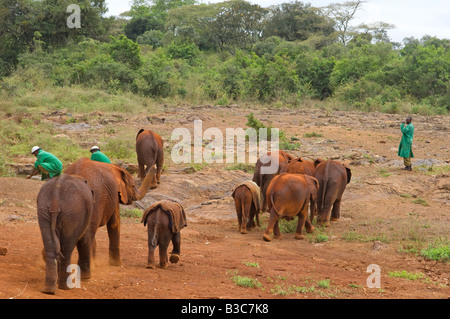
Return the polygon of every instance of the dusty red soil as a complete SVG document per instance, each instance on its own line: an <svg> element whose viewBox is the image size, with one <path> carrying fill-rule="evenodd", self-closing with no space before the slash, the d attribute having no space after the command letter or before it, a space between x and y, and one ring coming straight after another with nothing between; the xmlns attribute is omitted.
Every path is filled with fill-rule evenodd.
<svg viewBox="0 0 450 319"><path fill-rule="evenodd" d="M396 151L400 139L399 124L405 116L314 110L298 111L284 110L253 110L255 116L267 124L284 129L287 136L296 136L301 144L300 150L291 153L309 158L332 157L344 161L352 168L353 178L344 195L340 220L325 229L319 229L305 240L297 241L292 233L283 233L283 238L268 243L261 240L265 228L256 228L244 236L238 232L231 189L238 182L252 177L250 173L224 169L224 165L207 165L201 170L190 174L182 173L183 167L171 163L168 155L161 185L136 206L143 208L162 198L175 198L184 204L188 219L188 227L182 230L181 261L164 269L146 269L147 255L147 233L139 218L122 218L121 239L122 266L114 267L107 264L108 244L106 227L97 232L98 257L92 279L82 283L82 288L65 291L59 289L54 297L40 293L44 281L45 265L41 256L42 242L36 216L36 197L43 182L18 177L0 178L0 246L7 249L6 255L0 255L0 298L131 299L151 298L170 299L224 298L229 299L324 298L363 299L388 298L449 298L450 264L426 259L405 250L412 247L424 248L438 238L448 240L450 225L450 172L441 167L448 166L449 154L448 133L449 117L415 117L414 122L416 129L413 165L421 160L434 160L431 173L425 166L412 172L404 172ZM135 132L142 127L154 129L162 134L167 142L167 155L175 142L169 139L174 127L193 128L193 118L203 118L203 128L245 127L246 117L252 110L241 108L183 108L155 114L155 118L165 118L164 122L153 119L151 123L138 117L130 118L126 124L113 124ZM381 270L381 288L368 288L366 282L369 275L367 266L377 264ZM252 278L259 283L255 288L239 286L234 280L237 276ZM423 273L423 277L415 280L392 277L389 272ZM318 234L327 235L327 241L316 243ZM323 136L308 138L303 135L312 131ZM415 199L422 199L429 206L413 203ZM328 288L321 283L329 279Z"/></svg>

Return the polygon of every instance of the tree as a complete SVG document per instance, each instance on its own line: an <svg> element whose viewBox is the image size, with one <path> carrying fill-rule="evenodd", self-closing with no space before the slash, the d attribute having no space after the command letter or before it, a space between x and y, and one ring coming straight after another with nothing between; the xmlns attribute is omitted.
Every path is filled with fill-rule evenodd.
<svg viewBox="0 0 450 319"><path fill-rule="evenodd" d="M272 36L277 36L288 41L303 41L314 35L320 34L322 36L327 36L334 32L333 24L330 20L317 13L316 9L309 4L304 4L301 2L296 1L292 3L284 3L270 8L270 11L265 20L264 31L264 37L268 38Z"/></svg>
<svg viewBox="0 0 450 319"><path fill-rule="evenodd" d="M348 41L351 40L354 34L350 25L350 21L354 18L355 14L365 1L361 0L354 1L347 1L343 3L333 3L323 8L322 9L325 15L331 18L335 21L335 27L338 31L338 36L341 42L345 45L347 45Z"/></svg>
<svg viewBox="0 0 450 319"><path fill-rule="evenodd" d="M242 0L233 0L215 4L203 5L193 5L169 11L168 21L166 26L175 36L178 29L184 26L192 26L197 34L205 35L206 38L215 43L221 51L227 50L233 54L236 48L244 48L260 39L262 35L263 29L262 20L267 11L258 5L254 5Z"/></svg>
<svg viewBox="0 0 450 319"><path fill-rule="evenodd" d="M378 22L367 24L364 23L359 25L357 28L361 30L362 30L362 34L359 36L361 36L372 42L390 42L390 39L387 34L388 31L396 27L392 24L386 23L382 21Z"/></svg>
<svg viewBox="0 0 450 319"><path fill-rule="evenodd" d="M154 0L151 6L147 0L133 0L131 10L126 14L131 17L131 19L124 29L126 36L136 42L137 37L144 34L146 31L153 30L157 30L164 31L165 25L169 10L196 3L196 0Z"/></svg>

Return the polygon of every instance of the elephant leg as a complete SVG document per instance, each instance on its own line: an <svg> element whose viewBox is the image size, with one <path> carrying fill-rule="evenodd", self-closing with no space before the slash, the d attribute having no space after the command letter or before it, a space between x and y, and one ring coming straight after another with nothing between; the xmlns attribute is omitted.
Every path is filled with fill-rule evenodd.
<svg viewBox="0 0 450 319"><path fill-rule="evenodd" d="M71 242L71 243L66 245L61 248L61 253L64 257L58 262L58 275L59 273L58 280L58 288L63 290L67 290L70 289L67 282L68 278L70 274L68 272L68 266L70 265L71 261L71 257L73 250L75 247L75 242Z"/></svg>
<svg viewBox="0 0 450 319"><path fill-rule="evenodd" d="M335 221L339 220L340 216L340 209L341 199L338 199L334 202L331 214L331 221Z"/></svg>
<svg viewBox="0 0 450 319"><path fill-rule="evenodd" d="M329 221L329 217L331 209L331 204L329 200L325 200L322 207L322 211L318 216L318 223L319 223L327 227L331 226L330 225Z"/></svg>
<svg viewBox="0 0 450 319"><path fill-rule="evenodd" d="M268 242L269 242L272 240L270 236L273 232L275 225L278 221L278 217L276 213L273 208L272 208L270 212L270 218L265 232L263 236L263 239Z"/></svg>
<svg viewBox="0 0 450 319"><path fill-rule="evenodd" d="M295 236L295 239L299 240L303 240L305 237L303 234L303 229L305 226L307 219L308 210L308 206L304 207L298 216L298 223Z"/></svg>
<svg viewBox="0 0 450 319"><path fill-rule="evenodd" d="M310 202L310 219L309 219L311 223L314 221L314 218L317 211L317 208L316 201L311 199Z"/></svg>
<svg viewBox="0 0 450 319"><path fill-rule="evenodd" d="M152 246L149 242L148 249L148 259L146 268L150 269L154 269L155 267L155 261L154 254L156 246Z"/></svg>
<svg viewBox="0 0 450 319"><path fill-rule="evenodd" d="M157 227L152 223L151 225L149 222L150 217L148 220L148 259L146 268L153 269L155 268L155 258L154 256L155 250L158 245L158 240L155 231L157 231Z"/></svg>
<svg viewBox="0 0 450 319"><path fill-rule="evenodd" d="M78 258L78 264L80 268L81 274L81 279L86 280L91 278L91 264L92 260L91 255L91 240L88 232L78 241L77 245L77 249L79 257Z"/></svg>
<svg viewBox="0 0 450 319"><path fill-rule="evenodd" d="M158 154L158 158L156 162L157 170L156 174L156 178L157 184L160 184L161 180L160 181L162 172L163 164L163 153L162 150L160 154Z"/></svg>
<svg viewBox="0 0 450 319"><path fill-rule="evenodd" d="M315 231L315 227L313 226L311 221L309 217L306 217L305 228L306 226L306 232L309 233L313 233Z"/></svg>
<svg viewBox="0 0 450 319"><path fill-rule="evenodd" d="M274 226L274 238L279 239L283 238L282 237L279 227L279 220L277 220Z"/></svg>
<svg viewBox="0 0 450 319"><path fill-rule="evenodd" d="M238 224L238 231L240 231L242 222L243 212L243 204L241 204L240 200L236 200L235 203L235 207L237 216Z"/></svg>
<svg viewBox="0 0 450 319"><path fill-rule="evenodd" d="M143 164L139 162L138 165L138 177L142 180L144 179L146 174L145 173L145 168L144 164Z"/></svg>
<svg viewBox="0 0 450 319"><path fill-rule="evenodd" d="M44 287L41 291L44 293L53 295L56 293L57 271L57 262L55 253L53 247L53 242L51 239L47 240L46 239L44 234L42 234L44 238L44 245L46 268L45 283Z"/></svg>
<svg viewBox="0 0 450 319"><path fill-rule="evenodd" d="M164 240L162 243L162 240L159 244L159 252L160 264L160 268L164 269L168 267L168 255L167 253L170 240Z"/></svg>
<svg viewBox="0 0 450 319"><path fill-rule="evenodd" d="M243 200L242 205L242 214L240 226L240 233L243 234L247 234L247 228L251 228L247 226L250 224L251 224L250 219L251 203L245 200Z"/></svg>
<svg viewBox="0 0 450 319"><path fill-rule="evenodd" d="M122 264L120 254L120 226L119 211L115 212L107 223L107 229L109 240L109 265L114 266L119 266Z"/></svg>
<svg viewBox="0 0 450 319"><path fill-rule="evenodd" d="M179 232L174 234L173 235L172 239L173 249L170 255L170 259L169 259L171 263L176 263L179 261L180 257L181 238L181 233Z"/></svg>

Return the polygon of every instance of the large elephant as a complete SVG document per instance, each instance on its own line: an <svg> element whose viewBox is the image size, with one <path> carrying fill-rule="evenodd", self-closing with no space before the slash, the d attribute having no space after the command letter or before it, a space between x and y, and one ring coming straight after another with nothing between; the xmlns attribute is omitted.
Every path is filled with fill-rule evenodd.
<svg viewBox="0 0 450 319"><path fill-rule="evenodd" d="M163 145L163 141L162 137L153 131L149 130L140 129L136 137L136 150L139 169L139 176L142 180L148 172L150 168L156 165L157 169L156 175L154 180L153 180L151 188L156 187L160 182L161 174L164 161Z"/></svg>
<svg viewBox="0 0 450 319"><path fill-rule="evenodd" d="M79 176L63 175L59 177L51 179L41 187L37 199L37 215L44 246L44 256L46 263L46 274L45 285L42 292L49 294L55 294L56 290L56 284L59 278L59 283L58 287L61 289L68 289L67 282L68 275L67 268L71 262L71 255L76 245L78 252L78 262L81 272L81 279L89 279L91 275L90 262L91 264L91 239L88 231L93 210L93 194L86 181Z"/></svg>
<svg viewBox="0 0 450 319"><path fill-rule="evenodd" d="M162 200L151 205L144 213L141 221L148 229L148 259L147 268L155 269L154 251L159 245L160 268L168 268L168 257L167 252L170 241L172 241L173 247L170 258L171 263L177 263L180 257L181 235L180 230L187 226L187 222L185 213L183 207L179 204L175 202L167 200Z"/></svg>
<svg viewBox="0 0 450 319"><path fill-rule="evenodd" d="M279 174L282 168L288 161L293 159L293 156L279 149L278 154L273 154L270 152L265 155L261 156L257 161L252 181L256 183L260 188L261 192L262 206L262 210L263 212L267 211L267 203L265 198L266 196L267 188L273 178ZM278 167L276 171L268 174L266 174L262 171L264 167L266 168L272 165L272 161L275 159L276 164L276 155L278 158Z"/></svg>
<svg viewBox="0 0 450 319"><path fill-rule="evenodd" d="M342 196L346 188L346 186L351 180L351 169L345 165L337 161L331 160L324 161L319 159L314 163L316 164L315 177L319 183L319 190L317 196L317 211L318 215L317 219L318 223L324 224L326 226L330 226L329 219L330 221L330 210L331 212L331 220L336 222L340 217L340 207Z"/></svg>
<svg viewBox="0 0 450 319"><path fill-rule="evenodd" d="M267 201L270 214L269 222L263 237L264 241L271 241L271 235L273 231L275 238L281 238L281 234L279 229L278 222L279 218L284 218L290 221L298 215L298 222L295 239L304 239L303 230L305 226L308 233L312 233L314 229L308 216L308 208L311 198L314 199L318 191L319 183L314 177L302 174L297 174L283 173L272 179L267 191Z"/></svg>
<svg viewBox="0 0 450 319"><path fill-rule="evenodd" d="M235 207L237 215L238 223L241 234L246 234L248 229L255 227L254 219L256 218L257 225L260 226L259 218L259 214L261 207L261 194L260 189L257 184L252 181L246 181L236 185L233 190L232 195L235 203Z"/></svg>
<svg viewBox="0 0 450 319"><path fill-rule="evenodd" d="M86 181L94 193L94 209L89 230L93 244L93 256L95 257L96 248L95 239L96 230L100 227L106 225L109 239L109 264L115 266L121 265L120 248L120 211L119 204L129 205L136 201L141 200L145 195L155 175L155 168L151 168L139 189L135 186L135 182L132 176L124 169L116 165L93 161L87 158L81 158L66 169L65 174L81 175Z"/></svg>

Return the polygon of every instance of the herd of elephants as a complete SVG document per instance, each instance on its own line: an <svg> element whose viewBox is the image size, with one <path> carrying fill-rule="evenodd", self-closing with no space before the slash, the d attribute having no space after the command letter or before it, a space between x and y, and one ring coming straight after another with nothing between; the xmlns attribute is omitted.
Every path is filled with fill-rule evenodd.
<svg viewBox="0 0 450 319"><path fill-rule="evenodd" d="M139 188L131 174L120 166L82 158L67 167L63 175L49 179L40 189L37 200L38 221L44 245L43 253L46 264L45 284L42 293L55 294L57 285L59 289L69 289L68 282L69 275L67 271L73 250L77 246L78 256L78 263L81 279L89 279L91 275L91 267L96 251L95 235L98 228L106 225L109 241L109 264L115 266L121 265L120 247L120 204L129 205L142 199L149 189L157 187L160 181L164 159L162 138L155 131L141 129L136 136L136 150L139 169L138 176L141 181ZM264 241L271 241L272 232L275 238L281 237L278 225L279 218L292 219L298 215L298 224L295 239L304 239L303 228L310 233L314 231L312 221L317 213L317 223L329 225L329 221L340 219L340 203L344 191L351 178L351 170L338 161L318 159L314 162L294 157L282 150L261 156L256 163L253 180L246 181L235 186L232 193L234 199L240 232L245 234L248 229L259 225L259 213L267 210L270 214L270 218L263 237ZM168 261L175 263L179 261L181 240L180 231L186 224L186 216L182 205L173 201L164 200L152 204L143 214L142 221L148 230L148 261L147 268L155 268L154 251L159 246L159 266L165 269L168 265ZM271 165L272 160L279 163L278 170L272 174L263 173L264 166ZM168 258L168 247L172 241L173 249Z"/></svg>

